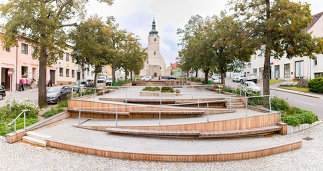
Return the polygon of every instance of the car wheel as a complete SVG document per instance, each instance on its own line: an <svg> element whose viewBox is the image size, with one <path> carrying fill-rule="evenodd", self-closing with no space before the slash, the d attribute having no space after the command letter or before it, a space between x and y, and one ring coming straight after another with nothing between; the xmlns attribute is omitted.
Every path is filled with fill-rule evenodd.
<svg viewBox="0 0 323 171"><path fill-rule="evenodd" d="M0 98L1 96L1 100L3 100L3 95L1 93Z"/></svg>

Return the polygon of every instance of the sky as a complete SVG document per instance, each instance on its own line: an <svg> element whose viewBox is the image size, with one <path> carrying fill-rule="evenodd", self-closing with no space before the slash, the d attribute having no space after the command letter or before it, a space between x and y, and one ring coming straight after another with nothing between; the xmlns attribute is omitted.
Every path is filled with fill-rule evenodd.
<svg viewBox="0 0 323 171"><path fill-rule="evenodd" d="M114 0L114 3L111 7L103 3L99 3L98 0L90 0L86 7L87 12L87 16L98 15L104 19L110 16L115 16L116 22L120 24L120 28L125 29L136 34L139 38L144 48L147 47L148 41L148 35L150 30L153 17L155 17L158 32L159 30L160 42L160 51L165 60L167 66L175 62L180 48L177 44L179 43L179 38L176 33L178 28L183 28L190 18L191 16L199 14L204 17L215 15L219 15L221 11L227 9L227 0ZM323 0L295 0L295 1L304 3L305 2L311 4L312 15L323 11ZM4 20L0 18L0 23L4 23ZM0 0L0 2L5 2L8 0Z"/></svg>
<svg viewBox="0 0 323 171"><path fill-rule="evenodd" d="M141 42L143 47L147 47L149 30L151 30L151 23L154 16L155 18L158 32L159 30L160 42L160 51L165 60L167 66L175 62L180 48L177 44L179 43L179 38L176 33L178 28L183 28L190 18L191 16L199 14L204 17L214 15L219 15L221 10L228 9L227 0L114 0L114 4L110 6L100 3L95 0L90 0L87 6L87 12L88 16L97 14L99 16L103 17L103 19L109 16L114 16L116 20L120 25L120 28L125 29L139 36ZM316 14L323 11L323 0L296 0L303 3L306 2L312 5L311 6L312 14Z"/></svg>

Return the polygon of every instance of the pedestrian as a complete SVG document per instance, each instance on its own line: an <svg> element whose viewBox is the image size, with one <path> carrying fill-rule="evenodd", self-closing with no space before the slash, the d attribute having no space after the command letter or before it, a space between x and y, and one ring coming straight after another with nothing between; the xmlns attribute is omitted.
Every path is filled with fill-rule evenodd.
<svg viewBox="0 0 323 171"><path fill-rule="evenodd" d="M19 84L19 89L22 91L24 91L24 83L23 79L20 79Z"/></svg>
<svg viewBox="0 0 323 171"><path fill-rule="evenodd" d="M49 80L48 85L48 87L52 87L52 82L53 81Z"/></svg>

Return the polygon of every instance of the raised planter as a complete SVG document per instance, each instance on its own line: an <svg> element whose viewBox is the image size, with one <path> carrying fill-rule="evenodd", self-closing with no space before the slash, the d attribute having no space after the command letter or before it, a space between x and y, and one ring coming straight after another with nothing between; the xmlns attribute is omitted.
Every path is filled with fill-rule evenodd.
<svg viewBox="0 0 323 171"><path fill-rule="evenodd" d="M290 126L288 124L287 129L287 134L290 134L305 130L314 126L316 126L323 123L323 121L319 121L315 122L311 124L303 124L299 126L296 127Z"/></svg>
<svg viewBox="0 0 323 171"><path fill-rule="evenodd" d="M140 94L140 96L160 96L160 92L158 91L141 91ZM182 94L178 93L169 93L163 92L162 91L161 96L169 96L167 97L172 96L179 96Z"/></svg>

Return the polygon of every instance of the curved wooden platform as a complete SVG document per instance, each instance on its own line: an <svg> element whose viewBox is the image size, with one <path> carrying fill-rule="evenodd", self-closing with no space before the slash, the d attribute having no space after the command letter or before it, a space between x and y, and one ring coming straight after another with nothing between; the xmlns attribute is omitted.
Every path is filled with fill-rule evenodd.
<svg viewBox="0 0 323 171"><path fill-rule="evenodd" d="M251 150L247 150L234 152L221 152L205 154L191 154L188 152L181 154L171 154L142 152L128 151L124 151L122 148L118 149L112 149L100 147L91 146L78 143L74 143L50 138L47 141L47 145L55 148L67 150L82 153L106 157L110 157L123 159L136 160L164 161L179 162L199 162L222 161L248 159L266 156L276 154L293 150L301 148L303 142L299 141L280 143L271 145L255 147Z"/></svg>
<svg viewBox="0 0 323 171"><path fill-rule="evenodd" d="M170 137L168 136L181 137L185 137L206 138L217 138L242 136L251 135L270 133L273 133L281 130L283 128L279 126L268 126L266 127L255 128L247 129L234 130L218 131L209 132L191 131L177 131L155 130L144 130L136 129L114 128L107 128L106 131L110 133L119 134L129 135L148 136L165 136Z"/></svg>

